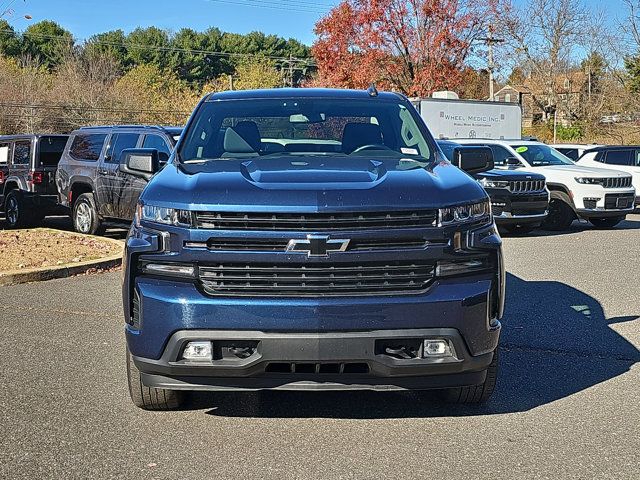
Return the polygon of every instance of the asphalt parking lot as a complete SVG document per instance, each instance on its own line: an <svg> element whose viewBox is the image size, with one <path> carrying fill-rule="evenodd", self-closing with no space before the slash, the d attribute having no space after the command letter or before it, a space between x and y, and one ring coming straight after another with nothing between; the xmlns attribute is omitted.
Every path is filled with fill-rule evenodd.
<svg viewBox="0 0 640 480"><path fill-rule="evenodd" d="M283 392L192 395L187 411L155 414L137 409L129 402L126 381L118 272L2 288L0 335L0 478L466 478L595 478L640 479L640 351L640 242L640 215L634 215L614 231L597 231L576 223L570 233L505 238L509 280L498 390L488 405L481 407L452 407L408 393L293 393Z"/></svg>

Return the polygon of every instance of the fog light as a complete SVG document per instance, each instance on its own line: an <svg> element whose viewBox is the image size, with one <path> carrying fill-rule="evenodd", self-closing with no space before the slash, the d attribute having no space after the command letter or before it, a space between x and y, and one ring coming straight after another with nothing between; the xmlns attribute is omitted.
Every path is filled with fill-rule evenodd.
<svg viewBox="0 0 640 480"><path fill-rule="evenodd" d="M211 342L199 341L194 342L189 342L186 346L181 357L186 360L203 361L212 361L212 346Z"/></svg>
<svg viewBox="0 0 640 480"><path fill-rule="evenodd" d="M429 340L424 340L423 357L448 357L452 356L451 346L447 340L439 339L433 339Z"/></svg>

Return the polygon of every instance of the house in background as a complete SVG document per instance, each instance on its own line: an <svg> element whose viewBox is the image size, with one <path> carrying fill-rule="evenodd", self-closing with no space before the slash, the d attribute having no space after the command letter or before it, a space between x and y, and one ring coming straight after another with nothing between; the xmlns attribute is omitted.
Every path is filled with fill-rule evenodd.
<svg viewBox="0 0 640 480"><path fill-rule="evenodd" d="M506 85L495 93L494 101L517 103L521 105L522 111L523 127L530 127L545 121L545 113L544 106L549 104L549 95L542 86L536 86L529 76L522 85ZM588 93L587 77L584 72L577 70L557 77L555 89L557 100L557 121L564 125L570 125Z"/></svg>

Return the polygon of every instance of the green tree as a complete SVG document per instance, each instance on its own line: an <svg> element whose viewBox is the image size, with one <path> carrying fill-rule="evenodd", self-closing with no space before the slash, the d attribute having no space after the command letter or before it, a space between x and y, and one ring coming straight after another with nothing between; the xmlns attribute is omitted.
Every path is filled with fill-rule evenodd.
<svg viewBox="0 0 640 480"><path fill-rule="evenodd" d="M630 56L625 59L625 66L627 73L629 77L628 87L631 92L636 93L640 93L640 55L636 55L634 56Z"/></svg>
<svg viewBox="0 0 640 480"><path fill-rule="evenodd" d="M53 21L46 20L34 24L28 27L23 34L23 52L39 62L45 67L51 70L62 64L65 58L73 52L74 44L74 40L72 34Z"/></svg>
<svg viewBox="0 0 640 480"><path fill-rule="evenodd" d="M106 56L112 58L121 70L125 69L127 65L127 50L125 45L126 39L125 33L121 30L115 30L95 35L89 38L85 44L83 50L83 56L88 60L90 60Z"/></svg>
<svg viewBox="0 0 640 480"><path fill-rule="evenodd" d="M204 83L230 70L227 58L213 52L219 52L220 46L219 41L221 34L217 36L214 28L204 32L198 32L186 28L180 30L171 40L171 47L175 49L170 52L170 67L183 80L201 87Z"/></svg>
<svg viewBox="0 0 640 480"><path fill-rule="evenodd" d="M142 65L149 64L154 65L162 69L169 65L170 40L167 32L156 27L150 27L148 28L138 28L131 32L126 38L127 50L127 60L133 65Z"/></svg>
<svg viewBox="0 0 640 480"><path fill-rule="evenodd" d="M0 19L0 55L7 57L15 57L20 54L22 47L21 40L9 23L4 19Z"/></svg>

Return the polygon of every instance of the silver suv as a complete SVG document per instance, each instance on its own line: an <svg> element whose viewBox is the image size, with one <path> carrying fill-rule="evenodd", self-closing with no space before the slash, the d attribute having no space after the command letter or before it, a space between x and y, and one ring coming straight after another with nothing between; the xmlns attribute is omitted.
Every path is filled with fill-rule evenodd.
<svg viewBox="0 0 640 480"><path fill-rule="evenodd" d="M69 208L76 232L87 234L100 233L108 224L121 225L130 223L133 217L138 199L149 179L130 175L120 167L122 153L126 150L139 148L143 149L156 150L161 164L166 163L182 131L182 127L166 127L135 125L119 126L85 127L73 132L59 163L56 178L60 204Z"/></svg>

